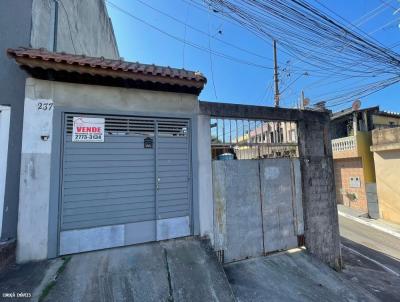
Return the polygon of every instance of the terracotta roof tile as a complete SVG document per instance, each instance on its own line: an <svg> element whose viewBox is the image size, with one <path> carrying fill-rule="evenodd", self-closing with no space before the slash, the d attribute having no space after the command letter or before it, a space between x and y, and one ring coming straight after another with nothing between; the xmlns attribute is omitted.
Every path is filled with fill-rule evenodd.
<svg viewBox="0 0 400 302"><path fill-rule="evenodd" d="M182 85L195 87L201 90L206 82L206 78L199 72L188 71L184 69L180 69L146 64L142 64L137 62L130 62L119 60L106 59L103 57L90 57L83 55L78 55L63 53L58 53L50 52L44 49L20 48L16 49L8 49L7 52L10 57L14 58L21 66L27 63L21 59L29 59L31 65L44 68L51 69L52 64L57 65L56 70L70 70L75 68L84 67L94 69L89 72L95 74L98 69L106 71L114 72L113 77L126 77L130 75L146 76L146 79L138 79L143 81L158 82L168 84L168 80L171 80L171 85ZM42 67L40 62L44 62Z"/></svg>

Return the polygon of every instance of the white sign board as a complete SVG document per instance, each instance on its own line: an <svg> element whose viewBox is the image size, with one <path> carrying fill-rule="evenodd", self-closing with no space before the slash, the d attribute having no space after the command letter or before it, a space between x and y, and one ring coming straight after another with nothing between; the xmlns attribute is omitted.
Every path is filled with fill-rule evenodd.
<svg viewBox="0 0 400 302"><path fill-rule="evenodd" d="M72 142L104 142L104 138L105 118L99 118L77 117L73 117L73 125Z"/></svg>

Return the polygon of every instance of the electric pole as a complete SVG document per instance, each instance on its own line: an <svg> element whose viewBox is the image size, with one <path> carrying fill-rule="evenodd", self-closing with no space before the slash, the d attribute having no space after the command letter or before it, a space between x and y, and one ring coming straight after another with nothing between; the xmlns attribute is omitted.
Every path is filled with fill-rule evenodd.
<svg viewBox="0 0 400 302"><path fill-rule="evenodd" d="M279 80L278 75L279 77L278 70L277 57L277 53L276 40L273 40L273 45L274 63L274 79L275 87L274 92L275 90L274 97L274 101L275 107L279 107L280 96L279 89Z"/></svg>

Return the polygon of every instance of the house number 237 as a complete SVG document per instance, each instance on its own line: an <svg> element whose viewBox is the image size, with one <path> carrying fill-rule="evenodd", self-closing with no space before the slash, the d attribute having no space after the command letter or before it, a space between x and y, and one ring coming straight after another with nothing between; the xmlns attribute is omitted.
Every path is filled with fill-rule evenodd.
<svg viewBox="0 0 400 302"><path fill-rule="evenodd" d="M53 103L39 102L37 106L38 111L51 111L53 108Z"/></svg>

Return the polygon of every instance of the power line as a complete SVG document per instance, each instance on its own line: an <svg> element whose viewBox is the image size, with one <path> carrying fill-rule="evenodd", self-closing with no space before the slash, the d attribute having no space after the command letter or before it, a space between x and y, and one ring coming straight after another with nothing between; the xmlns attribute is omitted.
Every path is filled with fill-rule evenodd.
<svg viewBox="0 0 400 302"><path fill-rule="evenodd" d="M301 62L316 69L318 74L331 76L331 79L342 80L346 78L365 79L375 78L382 80L365 86L365 90L359 89L355 92L363 95L387 85L396 83L400 74L400 56L395 52L385 47L353 24L349 28L333 18L326 15L303 0L205 0L205 4L212 5L217 13L232 20L242 27L264 38L273 38L278 40L281 47L298 58ZM382 7L364 15L363 22L377 14ZM334 12L319 1L315 1L336 16L348 23L344 18Z"/></svg>
<svg viewBox="0 0 400 302"><path fill-rule="evenodd" d="M379 1L395 10L399 9L390 4L391 1L389 1L379 0Z"/></svg>
<svg viewBox="0 0 400 302"><path fill-rule="evenodd" d="M398 21L397 19L393 20L392 20L386 23L377 29L373 30L374 31L369 32L369 34L373 34L387 27L391 24L395 22L399 22Z"/></svg>
<svg viewBox="0 0 400 302"><path fill-rule="evenodd" d="M180 0L185 3L189 3L193 7L199 10L207 13L208 9L204 7L204 5L195 0ZM241 29L243 29L243 27L229 18L223 15L219 14L219 12L218 11L214 11L216 17L233 25ZM271 40L273 40L270 36L268 40L267 40L260 34L256 32L252 31L247 31L251 34L269 45ZM297 58L297 55L283 49L280 51L290 57L294 57ZM206 0L202 1L206 2Z"/></svg>
<svg viewBox="0 0 400 302"><path fill-rule="evenodd" d="M392 0L390 0L380 4L380 5L371 11L365 14L353 22L352 23L356 25L358 27L364 24L376 16L381 13L386 9L388 8L387 4Z"/></svg>
<svg viewBox="0 0 400 302"><path fill-rule="evenodd" d="M303 76L308 76L308 73L306 72L300 75L294 80L290 83L281 91L281 95L296 82Z"/></svg>
<svg viewBox="0 0 400 302"><path fill-rule="evenodd" d="M210 66L212 82L214 94L216 99L218 99L217 93L216 90L214 74L213 61L211 50L211 45L210 28L210 14L208 14L208 42L209 50Z"/></svg>
<svg viewBox="0 0 400 302"><path fill-rule="evenodd" d="M187 5L186 14L186 19L184 25L184 41L182 49L182 67L185 68L185 50L186 42L187 26L187 21L189 13L189 5Z"/></svg>
<svg viewBox="0 0 400 302"><path fill-rule="evenodd" d="M387 80L383 83L376 83L378 84L374 86L374 89L365 89L360 92L362 93L353 93L353 94L349 96L350 95L343 96L340 98L332 99L336 100L336 102L327 106L328 107L335 107L343 105L354 101L354 99L362 97L365 97L382 90L390 86L399 82L400 82L400 78L396 78Z"/></svg>
<svg viewBox="0 0 400 302"><path fill-rule="evenodd" d="M228 42L213 35L210 35L210 33L204 31L191 25L186 22L184 22L177 18L157 8L156 8L141 0L135 0L137 1L143 5L175 21L176 22L183 24L184 26L189 28L197 32L215 40L220 42L221 43L248 54L267 60L272 61L272 59L263 55L257 53L251 50L242 47L233 43ZM189 3L186 4L189 5Z"/></svg>
<svg viewBox="0 0 400 302"><path fill-rule="evenodd" d="M346 19L329 8L329 7L322 3L321 2L320 0L313 0L316 2L320 5L326 9L331 13L338 17L350 25L357 30L361 31L362 33L366 35L371 39L382 46L385 46L375 39L366 32L361 29L357 26L352 23Z"/></svg>
<svg viewBox="0 0 400 302"><path fill-rule="evenodd" d="M136 16L108 0L106 1L109 5L123 13L128 16L136 20L167 36L173 39L204 52L209 53L209 49L196 43L188 41L171 34L148 22L143 19ZM212 50L212 54L214 55L236 63L242 64L259 68L264 69L273 69L273 68L265 65L252 62L235 57L228 55L218 51Z"/></svg>
<svg viewBox="0 0 400 302"><path fill-rule="evenodd" d="M387 6L390 1L383 2L382 0L382 4L377 7L377 8L370 12L357 19L357 20L353 22L358 24L356 25L358 26L362 24L360 23L356 23L358 22L357 21L361 20L368 15L370 16L368 17L374 16L378 13L382 12L380 11L382 10L376 11L376 10L383 7ZM310 87L316 87L315 84L320 83L331 79L329 78L324 78L324 79L316 81L310 85L308 85L302 89L312 88ZM335 83L347 80L353 78L351 77L346 77L344 78L334 82ZM372 34L380 30L381 28L378 29L373 31L368 34ZM396 47L398 45L392 45L394 46L389 46L389 49ZM364 19L365 22L361 22L364 23L370 19L369 17L368 20L367 20ZM371 12L375 12L373 15L370 15ZM330 82L326 84L325 85L333 84ZM388 22L390 23L394 22L392 21ZM317 85L317 87L319 86L321 86L322 85ZM400 45L400 42L397 44ZM386 25L382 26L385 27L385 26Z"/></svg>

